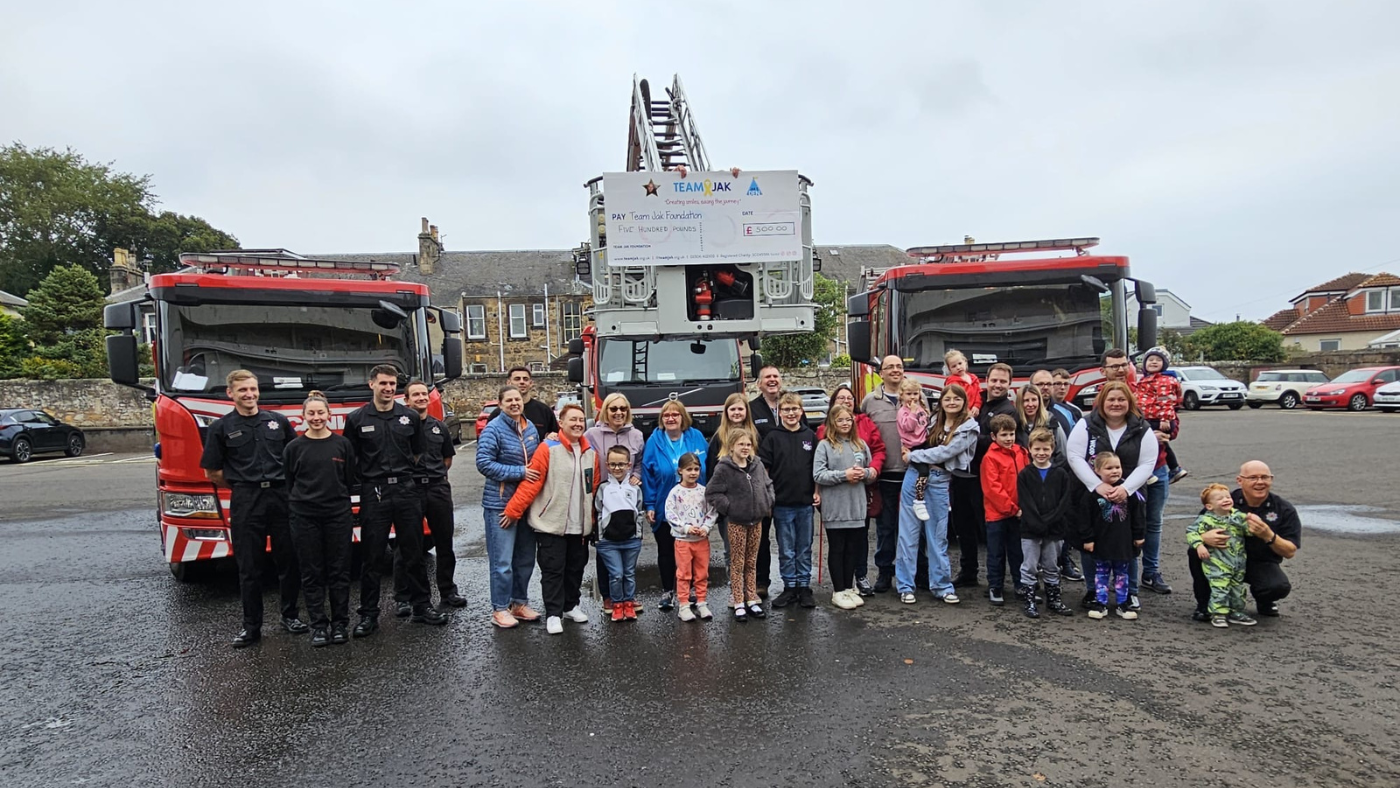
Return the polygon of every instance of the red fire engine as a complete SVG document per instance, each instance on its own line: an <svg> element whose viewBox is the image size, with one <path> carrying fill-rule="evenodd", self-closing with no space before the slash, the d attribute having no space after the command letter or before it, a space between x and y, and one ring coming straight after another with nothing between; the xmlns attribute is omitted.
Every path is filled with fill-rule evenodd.
<svg viewBox="0 0 1400 788"><path fill-rule="evenodd" d="M1095 393L1103 380L1100 355L1112 346L1129 350L1127 282L1133 282L1137 305L1137 348L1152 347L1156 336L1155 289L1151 283L1130 277L1128 257L1089 255L1099 238L1074 238L1006 243L969 243L908 249L909 263L887 269L862 271L863 291L848 299L848 336L856 392L859 398L879 385L879 359L892 354L903 358L907 376L919 381L930 394L941 392L946 378L943 353L956 348L966 354L971 372L984 379L989 366L999 362L1011 365L1021 383L1036 369L1064 368L1071 372L1070 401L1080 400Z"/></svg>
<svg viewBox="0 0 1400 788"><path fill-rule="evenodd" d="M199 466L208 425L235 407L225 394L225 375L236 369L247 369L258 375L261 407L281 412L301 431L301 404L310 390L323 390L331 404L332 430L341 431L347 414L369 401L368 370L378 364L392 364L401 372L401 387L414 377L434 384L430 412L441 419L443 408L437 385L461 374L460 318L456 313L430 306L426 285L389 280L399 269L392 264L309 259L283 250L182 254L183 270L151 277L144 300L107 306L105 327L121 332L107 339L111 380L144 390L153 402L156 435L158 523L165 557L175 578L186 581L199 578L214 560L230 557L228 488L215 488ZM147 386L138 378L138 337L143 315L154 315L154 386Z"/></svg>

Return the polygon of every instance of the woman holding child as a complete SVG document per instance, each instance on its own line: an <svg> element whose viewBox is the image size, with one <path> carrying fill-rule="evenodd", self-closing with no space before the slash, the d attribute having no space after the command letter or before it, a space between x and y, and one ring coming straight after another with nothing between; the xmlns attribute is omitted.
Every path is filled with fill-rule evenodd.
<svg viewBox="0 0 1400 788"><path fill-rule="evenodd" d="M1152 477L1158 457L1158 440L1138 409L1132 389L1123 381L1111 381L1106 383L1095 399L1093 407L1074 427L1067 441L1066 457L1069 468L1088 491L1114 503L1126 503L1129 497L1143 488ZM1095 456L1102 451L1111 451L1120 457L1124 476L1122 483L1116 486L1103 483L1093 467ZM1094 569L1094 560L1090 555L1081 551L1085 576L1090 577ZM1133 560L1130 567L1131 578L1130 585L1135 589L1137 584L1138 562ZM1128 609L1136 612L1141 608L1134 592L1129 598ZM1090 602L1086 594L1085 605Z"/></svg>

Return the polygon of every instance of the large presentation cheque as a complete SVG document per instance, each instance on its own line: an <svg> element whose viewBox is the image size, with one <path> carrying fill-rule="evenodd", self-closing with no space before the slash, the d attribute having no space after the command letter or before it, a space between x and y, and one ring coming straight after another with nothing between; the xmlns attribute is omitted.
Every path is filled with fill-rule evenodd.
<svg viewBox="0 0 1400 788"><path fill-rule="evenodd" d="M714 264L798 260L802 255L802 237L797 170L742 172L736 177L729 172L690 172L684 180L675 172L605 173L604 178L608 265L619 266Z"/></svg>

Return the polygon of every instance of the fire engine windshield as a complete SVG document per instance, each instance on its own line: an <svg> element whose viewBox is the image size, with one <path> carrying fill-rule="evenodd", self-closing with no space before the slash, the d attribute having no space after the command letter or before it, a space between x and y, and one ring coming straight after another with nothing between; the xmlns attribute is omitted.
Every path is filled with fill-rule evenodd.
<svg viewBox="0 0 1400 788"><path fill-rule="evenodd" d="M171 393L224 393L226 375L234 369L248 369L257 375L262 395L298 397L315 388L326 392L365 389L369 370L377 364L391 364L408 376L420 376L418 322L411 313L395 308L300 305L263 305L211 303L190 306L163 303L160 336L163 389Z"/></svg>
<svg viewBox="0 0 1400 788"><path fill-rule="evenodd" d="M687 340L663 340L659 341L604 339L599 364L600 375L604 384L673 384L681 382L695 383L739 380L740 366L737 343L730 341L694 342Z"/></svg>
<svg viewBox="0 0 1400 788"><path fill-rule="evenodd" d="M1068 366L1094 363L1107 346L1105 338L1113 336L1106 300L1102 309L1100 292L1089 284L1064 284L928 290L900 293L900 351L908 360L908 368L941 372L945 351L958 348L967 356L971 370L982 375L993 363L1006 363L1018 370L1043 366Z"/></svg>

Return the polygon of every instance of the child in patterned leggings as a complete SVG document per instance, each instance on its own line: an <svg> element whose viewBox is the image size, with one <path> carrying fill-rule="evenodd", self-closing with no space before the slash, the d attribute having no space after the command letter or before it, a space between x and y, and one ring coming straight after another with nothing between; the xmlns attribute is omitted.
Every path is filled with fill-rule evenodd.
<svg viewBox="0 0 1400 788"><path fill-rule="evenodd" d="M1137 613L1127 607L1130 564L1145 538L1145 502L1140 494L1131 492L1123 503L1110 500L1092 490L1084 498L1080 513L1078 527L1084 551L1090 553L1094 559L1094 600L1088 612L1090 618L1101 620L1108 615L1108 588L1111 580L1115 592L1116 614L1126 620L1137 620ZM1104 451L1095 455L1094 468L1101 481L1111 486L1120 486L1123 478L1121 460L1114 452Z"/></svg>
<svg viewBox="0 0 1400 788"><path fill-rule="evenodd" d="M1232 624L1250 627L1258 622L1245 613L1244 573L1246 561L1245 540L1249 535L1244 515L1235 509L1229 488L1220 484L1211 484L1202 491L1201 498L1205 510L1187 532L1187 543L1202 562L1202 568L1210 587L1209 610L1213 627L1225 628ZM1203 534L1214 529L1222 529L1228 534L1227 546L1217 549L1208 549L1201 538Z"/></svg>

